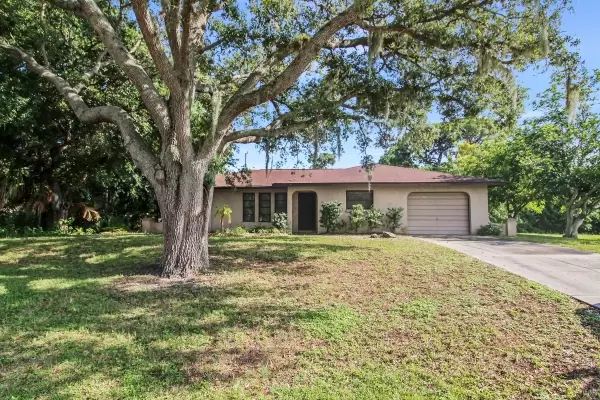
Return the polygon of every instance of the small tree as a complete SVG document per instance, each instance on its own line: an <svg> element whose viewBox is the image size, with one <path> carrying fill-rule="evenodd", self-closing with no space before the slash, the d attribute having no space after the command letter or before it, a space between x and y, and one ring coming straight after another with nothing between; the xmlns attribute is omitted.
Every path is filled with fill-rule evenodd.
<svg viewBox="0 0 600 400"><path fill-rule="evenodd" d="M372 205L370 208L365 211L365 222L367 226L369 233L374 229L381 227L383 225L383 221L384 213L376 208Z"/></svg>
<svg viewBox="0 0 600 400"><path fill-rule="evenodd" d="M321 226L325 228L327 233L334 232L338 228L339 224L339 220L341 216L342 212L341 201L328 201L322 203L321 208L321 216L319 220Z"/></svg>
<svg viewBox="0 0 600 400"><path fill-rule="evenodd" d="M365 224L365 210L361 204L355 204L352 208L349 214L349 228L356 234L360 228Z"/></svg>
<svg viewBox="0 0 600 400"><path fill-rule="evenodd" d="M220 218L220 230L223 231L223 223L225 218L227 218L228 222L228 224L232 222L231 221L232 210L228 205L224 205L222 206L217 208L216 212L216 216Z"/></svg>
<svg viewBox="0 0 600 400"><path fill-rule="evenodd" d="M401 222L403 215L403 207L392 207L387 209L385 216L387 221L387 225L394 234L398 228L402 225Z"/></svg>
<svg viewBox="0 0 600 400"><path fill-rule="evenodd" d="M273 221L272 223L275 228L282 232L286 232L288 227L288 220L287 213L274 213L273 216Z"/></svg>

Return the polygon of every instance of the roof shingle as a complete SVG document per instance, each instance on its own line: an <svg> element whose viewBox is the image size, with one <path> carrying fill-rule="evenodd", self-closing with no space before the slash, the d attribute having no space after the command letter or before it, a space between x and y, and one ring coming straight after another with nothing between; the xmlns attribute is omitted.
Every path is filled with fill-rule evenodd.
<svg viewBox="0 0 600 400"><path fill-rule="evenodd" d="M241 180L235 183L235 186L248 187L261 187L309 185L342 184L369 184L369 177L367 171L360 166L350 168L336 169L292 169L254 170L250 172L248 180ZM502 184L501 181L483 178L460 176L439 172L377 164L371 173L370 184L480 184L495 185ZM217 175L216 180L216 187L232 187L226 183L225 175Z"/></svg>

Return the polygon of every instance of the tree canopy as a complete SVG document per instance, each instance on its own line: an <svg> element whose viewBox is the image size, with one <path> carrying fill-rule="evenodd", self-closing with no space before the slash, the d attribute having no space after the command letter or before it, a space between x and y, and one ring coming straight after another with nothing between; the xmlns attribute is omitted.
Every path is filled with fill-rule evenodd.
<svg viewBox="0 0 600 400"><path fill-rule="evenodd" d="M166 276L189 276L208 264L207 232L212 192L208 176L213 164L236 143L261 143L267 154L266 166L273 151L298 152L324 146L330 154L339 154L348 135L354 134L362 150L372 143L384 144L394 139L394 133L423 124L429 111L434 109L447 120L476 117L485 113L503 124L513 124L519 114L520 94L511 72L546 57L562 58L564 39L559 35L560 13L568 5L562 0L438 0L272 1L178 0L174 1L122 0L7 0L0 5L0 52L4 66L32 73L54 86L79 121L85 124L108 123L116 127L131 158L157 194L165 229L165 256L162 273ZM364 164L372 161L365 153Z"/></svg>

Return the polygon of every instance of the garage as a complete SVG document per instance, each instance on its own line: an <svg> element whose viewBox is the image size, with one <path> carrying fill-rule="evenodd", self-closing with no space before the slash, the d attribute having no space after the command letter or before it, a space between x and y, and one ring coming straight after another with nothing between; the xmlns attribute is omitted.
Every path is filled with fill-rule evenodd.
<svg viewBox="0 0 600 400"><path fill-rule="evenodd" d="M466 193L439 192L433 193L422 193L414 192L409 194L407 207L408 233L416 235L467 235L470 233L469 212L469 199Z"/></svg>

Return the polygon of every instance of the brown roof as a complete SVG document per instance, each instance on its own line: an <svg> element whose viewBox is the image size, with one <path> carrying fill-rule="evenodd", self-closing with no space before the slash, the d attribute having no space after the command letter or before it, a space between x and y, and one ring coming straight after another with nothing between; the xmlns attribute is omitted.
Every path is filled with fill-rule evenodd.
<svg viewBox="0 0 600 400"><path fill-rule="evenodd" d="M360 166L348 168L336 169L292 169L254 170L249 173L246 179L234 179L234 186L243 187L264 187L302 185L357 184L368 184L369 180L366 170ZM495 185L502 184L502 181L482 178L455 175L432 171L385 165L376 165L372 172L370 183L375 184L478 184ZM216 180L216 187L232 187L226 183L225 175L217 175Z"/></svg>

